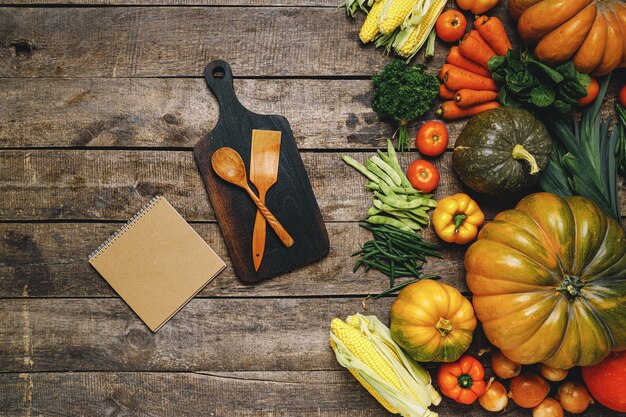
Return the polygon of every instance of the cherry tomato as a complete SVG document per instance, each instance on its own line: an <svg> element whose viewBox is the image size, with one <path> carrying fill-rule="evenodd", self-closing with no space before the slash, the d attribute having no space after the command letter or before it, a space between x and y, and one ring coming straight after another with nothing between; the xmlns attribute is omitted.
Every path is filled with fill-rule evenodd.
<svg viewBox="0 0 626 417"><path fill-rule="evenodd" d="M418 130L416 138L416 146L421 153L428 156L437 156L443 153L447 148L449 137L447 128L443 123L436 121L431 121L426 123Z"/></svg>
<svg viewBox="0 0 626 417"><path fill-rule="evenodd" d="M435 189L439 182L440 177L439 173L433 164L425 160L416 160L409 166L407 174L409 181L414 188L423 192L427 193Z"/></svg>
<svg viewBox="0 0 626 417"><path fill-rule="evenodd" d="M442 40L446 42L454 42L460 39L465 33L467 22L463 14L456 10L448 10L442 13L436 22L436 35Z"/></svg>
<svg viewBox="0 0 626 417"><path fill-rule="evenodd" d="M578 100L578 106L586 106L593 102L596 98L598 96L600 87L598 81L592 77L590 83L587 87L587 96L584 97Z"/></svg>
<svg viewBox="0 0 626 417"><path fill-rule="evenodd" d="M619 103L624 107L626 107L626 85L625 85L620 88L618 97L619 99Z"/></svg>

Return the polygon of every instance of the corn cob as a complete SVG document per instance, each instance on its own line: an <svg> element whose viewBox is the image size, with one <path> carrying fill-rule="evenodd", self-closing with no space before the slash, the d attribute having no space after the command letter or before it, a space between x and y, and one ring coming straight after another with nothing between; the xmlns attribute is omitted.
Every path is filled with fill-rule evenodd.
<svg viewBox="0 0 626 417"><path fill-rule="evenodd" d="M378 22L381 12L385 6L385 4L393 0L377 0L372 7L367 16L361 29L359 34L360 38L363 43L367 43L373 40L379 33Z"/></svg>
<svg viewBox="0 0 626 417"><path fill-rule="evenodd" d="M433 1L427 1L424 5L424 13L420 16L411 17L415 20L410 26L399 33L396 43L394 41L394 48L397 54L401 56L409 59L417 53L426 41L435 24L437 19L445 7L447 0L435 0Z"/></svg>
<svg viewBox="0 0 626 417"><path fill-rule="evenodd" d="M355 377L388 411L408 417L437 417L436 413L431 412L427 407L432 403L438 403L441 399L430 383L430 377L424 369L410 361L391 338L388 328L373 316L366 317L358 314L348 318L346 323L336 317L331 323L330 342L339 363L350 371Z"/></svg>
<svg viewBox="0 0 626 417"><path fill-rule="evenodd" d="M411 12L416 5L420 0L389 0L383 9L379 18L379 22L378 24L380 33L385 34L390 33L400 26Z"/></svg>

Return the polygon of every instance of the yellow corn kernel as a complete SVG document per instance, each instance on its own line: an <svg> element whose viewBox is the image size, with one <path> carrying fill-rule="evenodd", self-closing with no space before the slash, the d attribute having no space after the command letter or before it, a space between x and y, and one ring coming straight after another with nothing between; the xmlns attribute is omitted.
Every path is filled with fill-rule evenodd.
<svg viewBox="0 0 626 417"><path fill-rule="evenodd" d="M367 43L371 41L379 34L378 23L380 15L386 3L392 0L377 0L368 13L363 25L360 31L359 36L363 43Z"/></svg>
<svg viewBox="0 0 626 417"><path fill-rule="evenodd" d="M391 33L394 30L401 25L417 3L417 0L388 0L380 16L378 25L380 33L385 34Z"/></svg>
<svg viewBox="0 0 626 417"><path fill-rule="evenodd" d="M396 51L400 56L410 58L419 50L426 40L436 21L445 6L447 0L436 0L428 10L424 18L419 25L410 27L411 32L403 43L396 48Z"/></svg>
<svg viewBox="0 0 626 417"><path fill-rule="evenodd" d="M363 336L360 331L342 321L341 319L336 318L331 321L331 330L340 341L345 345L347 349L368 367L376 374L402 392L403 388L394 370L378 352L370 340Z"/></svg>
<svg viewBox="0 0 626 417"><path fill-rule="evenodd" d="M388 411L393 414L398 414L398 411L383 397L366 381L354 370L348 368L348 370L361 385ZM335 349L337 345L331 339L330 343L332 348Z"/></svg>

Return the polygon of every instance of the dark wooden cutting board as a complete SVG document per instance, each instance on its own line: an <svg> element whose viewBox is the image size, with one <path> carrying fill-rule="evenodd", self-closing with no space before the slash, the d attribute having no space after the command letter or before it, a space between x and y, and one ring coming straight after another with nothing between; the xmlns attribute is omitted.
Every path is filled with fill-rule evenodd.
<svg viewBox="0 0 626 417"><path fill-rule="evenodd" d="M194 154L224 238L235 272L242 281L250 283L261 281L292 270L323 258L329 252L329 242L327 232L318 205L288 122L283 116L256 114L244 108L235 95L230 65L223 61L212 61L205 69L205 80L219 103L219 119L214 129L194 146ZM264 258L257 273L254 269L252 254L252 238L256 207L244 190L219 178L211 167L211 157L216 150L224 146L231 147L239 153L244 161L248 175L250 171L251 138L253 129L281 131L281 146L277 182L266 194L266 205L294 239L294 245L289 248L284 246L273 231L268 226ZM256 190L250 182L251 189Z"/></svg>

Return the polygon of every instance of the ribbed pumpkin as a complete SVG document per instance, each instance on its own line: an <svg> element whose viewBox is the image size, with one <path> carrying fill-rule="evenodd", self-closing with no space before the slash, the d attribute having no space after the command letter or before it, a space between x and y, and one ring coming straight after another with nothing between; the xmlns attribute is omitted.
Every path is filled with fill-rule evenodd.
<svg viewBox="0 0 626 417"><path fill-rule="evenodd" d="M465 262L467 284L473 294L474 309L489 340L511 360L524 364L542 363L560 369L597 364L612 351L626 350L626 239L622 225L607 216L588 199L581 197L562 198L550 193L536 193L522 199L515 209L502 212L481 230L477 241L466 251Z"/></svg>
<svg viewBox="0 0 626 417"><path fill-rule="evenodd" d="M549 65L555 66L572 59L577 70L597 76L605 75L618 67L626 67L626 5L623 0L509 0L509 12L514 19L519 18L518 30L523 40L530 45L535 45L535 57Z"/></svg>
<svg viewBox="0 0 626 417"><path fill-rule="evenodd" d="M450 362L455 361L469 348L477 323L471 303L456 288L432 280L424 279L410 285L401 290L397 298L392 304L390 312L391 322L390 327L391 335L395 342L406 351L411 358L419 362Z"/></svg>

